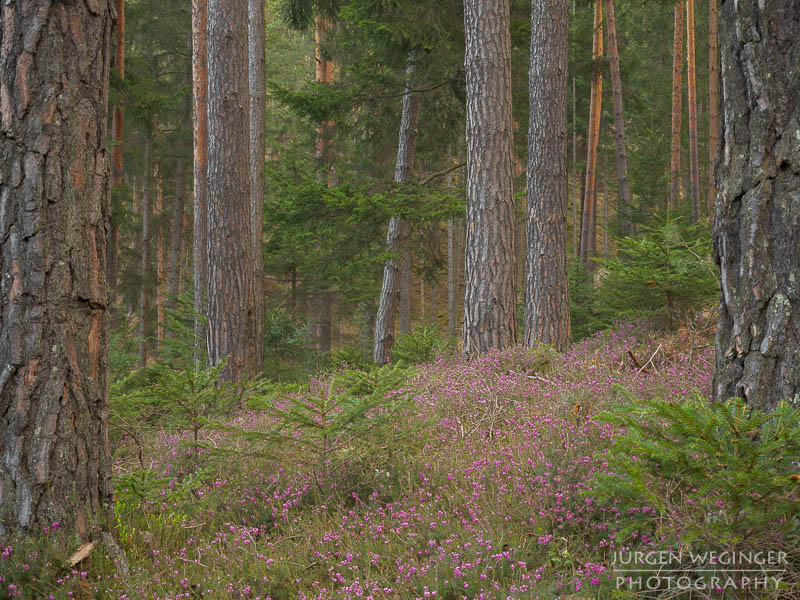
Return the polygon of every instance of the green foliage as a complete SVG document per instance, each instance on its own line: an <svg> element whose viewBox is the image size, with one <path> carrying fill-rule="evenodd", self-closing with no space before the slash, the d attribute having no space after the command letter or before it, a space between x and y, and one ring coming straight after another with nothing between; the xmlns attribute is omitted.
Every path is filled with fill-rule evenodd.
<svg viewBox="0 0 800 600"><path fill-rule="evenodd" d="M616 439L607 457L614 473L596 475L597 486L592 494L607 502L614 501L622 512L626 526L620 541L629 542L627 535L634 531L671 543L691 544L719 552L746 550L778 551L796 547L800 539L800 489L792 477L800 451L800 410L782 402L772 414L764 414L735 399L722 403L711 403L699 397L682 403L671 403L653 399L636 399L626 393L629 402L620 404L601 417L624 428L624 433Z"/></svg>
<svg viewBox="0 0 800 600"><path fill-rule="evenodd" d="M308 347L307 328L296 320L288 311L280 305L268 312L265 316L265 368L271 368L271 375L275 382L297 375L293 372L292 367L305 363L309 353Z"/></svg>
<svg viewBox="0 0 800 600"><path fill-rule="evenodd" d="M400 364L413 365L432 361L438 356L448 350L453 351L451 342L440 335L436 325L421 324L415 327L413 331L399 335L392 349L392 357L394 362Z"/></svg>
<svg viewBox="0 0 800 600"><path fill-rule="evenodd" d="M568 268L569 286L571 338L575 341L579 341L597 330L597 322L594 313L597 293L593 284L592 276L585 268L580 260L571 258Z"/></svg>
<svg viewBox="0 0 800 600"><path fill-rule="evenodd" d="M276 386L271 393L249 401L250 408L262 411L272 424L264 429L247 430L220 424L215 425L218 429L238 435L250 444L251 453L277 461L282 465L292 464L311 473L321 499L328 500L332 494L344 499L354 493L370 493L376 489L375 475L387 478L395 462L411 448L411 428L397 427L397 419L402 418L402 411L409 407L409 392L398 391L407 376L404 368L387 366L363 371L347 370L333 376L326 384L310 389L304 386L288 394L283 386Z"/></svg>

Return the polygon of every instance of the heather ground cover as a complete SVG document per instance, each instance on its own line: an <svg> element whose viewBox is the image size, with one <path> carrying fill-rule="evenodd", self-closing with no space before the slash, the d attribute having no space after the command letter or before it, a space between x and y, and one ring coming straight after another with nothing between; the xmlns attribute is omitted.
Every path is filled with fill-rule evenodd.
<svg viewBox="0 0 800 600"><path fill-rule="evenodd" d="M62 565L69 555L56 523L36 542L12 540L1 548L2 594L12 597L75 598L308 598L590 598L611 596L610 556L620 543L616 536L623 516L613 500L602 504L588 494L596 474L610 471L605 455L619 428L595 417L600 409L621 401L622 389L639 398L659 397L674 401L696 393L708 397L713 359L710 347L689 351L680 337L658 338L633 324L592 336L560 356L546 349L513 348L473 359L449 358L413 369L395 395L408 399L387 430L342 441L321 464L318 453L298 451L298 444L268 456L231 431L202 430L205 446L198 455L187 442L192 434L157 430L146 433L140 466L135 445L129 439L118 451L116 528L125 560L98 550L72 569ZM232 424L254 431L268 427L270 418L252 409L238 416ZM325 379L312 383L310 393L326 394ZM222 456L212 449L243 450Z"/></svg>

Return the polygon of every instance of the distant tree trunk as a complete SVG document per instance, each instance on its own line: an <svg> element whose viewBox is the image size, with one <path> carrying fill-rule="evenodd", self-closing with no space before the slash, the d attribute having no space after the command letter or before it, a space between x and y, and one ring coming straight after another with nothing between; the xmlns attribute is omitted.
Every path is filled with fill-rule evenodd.
<svg viewBox="0 0 800 600"><path fill-rule="evenodd" d="M156 251L156 276L155 280L156 300L156 353L160 352L162 343L165 336L165 315L166 295L164 291L166 254L166 244L163 214L164 210L163 193L163 182L161 172L157 162L155 167L156 197L155 207Z"/></svg>
<svg viewBox="0 0 800 600"><path fill-rule="evenodd" d="M683 55L684 11L684 0L679 0L674 9L673 63L672 76L672 116L671 139L670 184L670 207L673 211L677 209L681 198L681 139L682 117L682 77Z"/></svg>
<svg viewBox="0 0 800 600"><path fill-rule="evenodd" d="M149 312L148 297L150 258L150 214L151 210L150 201L150 141L147 137L144 142L144 169L141 220L142 226L141 231L140 266L139 315L139 368L146 366L148 358Z"/></svg>
<svg viewBox="0 0 800 600"><path fill-rule="evenodd" d="M123 182L123 125L124 99L120 98L113 112L112 121L112 138L115 144L112 152L111 183L112 189L118 190ZM123 81L125 76L125 7L124 0L114 0L114 7L117 15L114 27L115 37L114 44L115 48L114 63L118 77ZM119 227L116 219L112 214L111 227L109 238L108 265L108 279L110 299L113 305L117 284L118 263Z"/></svg>
<svg viewBox="0 0 800 600"><path fill-rule="evenodd" d="M605 19L607 38L607 53L610 71L614 120L614 136L616 155L618 190L618 197L621 226L623 234L631 233L630 213L631 201L628 178L627 156L625 138L625 127L621 80L615 18L614 0L603 0L605 11Z"/></svg>
<svg viewBox="0 0 800 600"><path fill-rule="evenodd" d="M589 258L593 247L592 228L595 208L597 146L599 137L602 107L602 91L603 77L599 62L603 54L602 5L601 0L595 0L594 9L593 65L593 74L591 90L589 125L587 140L587 161L585 185L585 192L582 215L581 238L581 249L580 254L583 263L587 270L592 270L592 264Z"/></svg>
<svg viewBox="0 0 800 600"><path fill-rule="evenodd" d="M604 154L603 159L603 164L602 173L604 186L603 184L603 254L604 258L608 258L609 243L608 228L608 206L609 202L608 198L609 194L609 183L607 154Z"/></svg>
<svg viewBox="0 0 800 600"><path fill-rule="evenodd" d="M251 194L250 203L251 211L253 271L255 294L255 330L251 332L256 373L263 371L265 311L263 253L264 196L265 190L265 127L266 93L265 36L265 15L264 0L248 0L249 21L248 26L249 81L250 95L250 178Z"/></svg>
<svg viewBox="0 0 800 600"><path fill-rule="evenodd" d="M249 88L247 42L248 34L248 0L209 0L207 17L208 103L208 166L207 183L208 207L208 321L207 348L209 365L217 365L226 357L228 361L223 372L224 380L236 382L258 374L255 346L252 334L256 329L256 318L250 197L249 144Z"/></svg>
<svg viewBox="0 0 800 600"><path fill-rule="evenodd" d="M699 164L698 146L697 113L696 69L695 62L695 31L694 0L686 0L687 22L686 21L687 36L688 113L689 119L689 167L690 191L692 198L692 218L695 223L699 219L700 211Z"/></svg>
<svg viewBox="0 0 800 600"><path fill-rule="evenodd" d="M395 339L395 319L400 300L400 267L395 257L408 242L409 224L405 217L396 216L391 218L386 240L387 248L392 255L385 263L381 293L376 321L373 351L373 361L380 366L390 361L390 355ZM413 170L420 104L420 97L411 91L411 79L413 72L413 63L411 58L407 71L408 82L402 102L402 109L398 140L398 147L394 177L395 182L402 183L408 180Z"/></svg>
<svg viewBox="0 0 800 600"><path fill-rule="evenodd" d="M0 59L0 243L0 433L0 537L6 539L12 531L41 536L43 528L58 520L66 532L88 535L90 521L105 524L112 520L111 456L109 448L108 403L107 310L109 303L107 276L107 239L110 223L107 134L109 76L113 9L110 0L87 3L36 3L4 2L0 8L2 53ZM24 561L24 553L9 560Z"/></svg>
<svg viewBox="0 0 800 600"><path fill-rule="evenodd" d="M717 402L740 396L755 408L772 412L782 398L797 406L800 401L800 291L797 280L800 269L800 247L796 241L800 223L800 95L800 54L797 43L797 28L800 21L800 3L793 0L773 0L764 4L755 0L721 3L719 28L722 75L722 146L716 164L716 184L719 189L714 226L714 253L721 270L722 291L719 322L716 339L716 367L712 392Z"/></svg>
<svg viewBox="0 0 800 600"><path fill-rule="evenodd" d="M208 73L206 32L207 26L207 0L192 0L192 59L193 123L193 214L193 282L195 321L194 329L195 337L195 365L199 366L201 357L206 345L207 291L208 287L208 209L207 186L208 158Z"/></svg>
<svg viewBox="0 0 800 600"><path fill-rule="evenodd" d="M401 333L408 333L411 329L411 286L412 264L412 254L410 249L407 245L401 249L400 278L400 319L399 328Z"/></svg>
<svg viewBox="0 0 800 600"><path fill-rule="evenodd" d="M469 354L483 353L493 348L509 347L517 342L516 315L514 229L513 157L509 14L509 0L465 0L465 14L467 114L467 168L465 300L464 311L464 353Z"/></svg>
<svg viewBox="0 0 800 600"><path fill-rule="evenodd" d="M717 0L709 0L709 173L708 206L709 214L713 216L717 190L714 183L714 166L718 144L719 72L717 9Z"/></svg>
<svg viewBox="0 0 800 600"><path fill-rule="evenodd" d="M457 300L458 278L458 262L456 258L458 251L456 236L454 219L450 217L447 222L448 256L447 255L448 269L448 277L447 281L448 289L448 336L455 339L457 328Z"/></svg>
<svg viewBox="0 0 800 600"><path fill-rule="evenodd" d="M175 181L175 200L173 210L171 233L169 269L167 308L173 310L177 309L177 299L181 275L180 265L183 234L186 178L186 162L182 155L177 158Z"/></svg>
<svg viewBox="0 0 800 600"><path fill-rule="evenodd" d="M567 246L566 213L568 190L567 163L567 126L568 0L532 0L529 92L530 96L530 117L528 135L527 199L527 245L525 277L525 315L523 343L531 348L538 343L550 344L560 351L565 350L569 342L570 317L567 266Z"/></svg>

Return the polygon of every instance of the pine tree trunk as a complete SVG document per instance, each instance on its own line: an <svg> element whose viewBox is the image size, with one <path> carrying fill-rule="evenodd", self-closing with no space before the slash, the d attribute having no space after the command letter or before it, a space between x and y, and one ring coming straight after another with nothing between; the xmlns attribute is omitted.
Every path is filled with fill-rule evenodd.
<svg viewBox="0 0 800 600"><path fill-rule="evenodd" d="M525 277L525 317L523 343L531 348L539 343L551 345L560 351L566 350L569 340L570 318L568 289L566 212L568 189L567 166L567 79L568 57L568 0L532 0L530 67L529 89L530 93L530 116L528 136L527 197L527 245Z"/></svg>
<svg viewBox="0 0 800 600"><path fill-rule="evenodd" d="M672 78L672 116L671 139L670 184L670 207L673 211L677 210L681 197L681 139L682 117L682 78L683 56L684 10L685 0L679 0L674 9L673 63Z"/></svg>
<svg viewBox="0 0 800 600"><path fill-rule="evenodd" d="M172 310L177 309L177 299L181 275L180 264L183 234L186 178L186 162L182 155L177 159L175 187L175 199L172 220L169 267L168 294L167 307Z"/></svg>
<svg viewBox="0 0 800 600"><path fill-rule="evenodd" d="M208 158L208 72L206 31L207 27L207 0L192 0L192 66L193 118L193 253L193 283L195 322L194 326L195 340L195 365L199 366L206 346L207 330L208 250L208 208L207 185Z"/></svg>
<svg viewBox="0 0 800 600"><path fill-rule="evenodd" d="M412 253L407 244L401 249L400 278L400 316L399 329L401 333L408 333L411 329L411 295Z"/></svg>
<svg viewBox="0 0 800 600"><path fill-rule="evenodd" d="M723 401L734 396L743 398L753 407L771 412L781 399L800 404L800 291L797 280L800 275L800 247L796 236L800 228L800 47L797 40L800 23L800 4L793 0L774 0L764 3L751 0L721 3L719 24L722 77L722 108L721 149L717 159L716 182L719 189L714 227L714 252L721 269L722 293L716 344L716 368L713 386L714 400Z"/></svg>
<svg viewBox="0 0 800 600"><path fill-rule="evenodd" d="M266 92L265 35L264 0L248 0L249 15L248 36L250 106L250 179L251 193L250 204L251 210L253 271L255 294L255 329L250 333L253 345L254 373L263 371L265 312L263 254L263 238L265 175L265 126Z"/></svg>
<svg viewBox="0 0 800 600"><path fill-rule="evenodd" d="M692 218L694 223L699 219L700 209L699 166L697 119L696 67L695 62L695 29L694 0L686 0L687 57L687 72L689 131L689 182L692 205Z"/></svg>
<svg viewBox="0 0 800 600"><path fill-rule="evenodd" d="M252 334L256 329L256 318L250 195L249 144L249 89L247 41L248 37L248 0L209 0L207 17L208 103L208 165L207 182L208 210L208 359L210 365L217 365L227 357L227 363L222 374L225 380L237 382L256 375L258 371Z"/></svg>
<svg viewBox="0 0 800 600"><path fill-rule="evenodd" d="M141 220L140 268L139 313L139 368L147 365L149 346L149 326L148 322L149 316L148 296L150 256L149 257L150 242L150 140L146 138L144 144L144 169Z"/></svg>
<svg viewBox="0 0 800 600"><path fill-rule="evenodd" d="M395 257L407 243L410 225L405 217L395 216L390 221L386 241L388 251L393 254L385 263L381 293L376 321L373 351L373 361L379 365L386 364L390 359L391 350L395 340L395 320L400 301L400 267ZM409 81L403 98L394 181L400 183L408 181L413 170L420 105L420 97L410 91L413 65L410 58L407 74Z"/></svg>
<svg viewBox="0 0 800 600"><path fill-rule="evenodd" d="M709 214L713 216L717 190L714 181L714 167L718 145L719 71L717 9L717 0L709 0L709 173L708 206Z"/></svg>
<svg viewBox="0 0 800 600"><path fill-rule="evenodd" d="M614 122L614 136L616 155L619 211L622 233L627 234L631 232L630 213L631 200L628 179L627 154L625 140L625 125L622 92L622 86L619 62L615 17L614 0L603 0L605 11L605 19L607 38L607 51L611 80Z"/></svg>
<svg viewBox="0 0 800 600"><path fill-rule="evenodd" d="M113 16L112 2L100 0L88 3L40 3L36 9L24 3L4 2L0 8L0 213L0 258L3 276L0 281L0 534L4 539L12 530L40 535L43 528L58 520L66 531L87 535L90 520L106 524L112 512L111 461L108 436L107 281L107 237L110 226L107 132L109 78Z"/></svg>
<svg viewBox="0 0 800 600"><path fill-rule="evenodd" d="M577 116L576 78L573 75L572 82L572 124L573 128L572 143L572 187L574 192L572 195L573 200L572 205L573 247L574 257L579 257L579 235L580 225L578 221L578 203L580 202L579 185L579 179L577 163ZM573 2L573 16L575 11Z"/></svg>
<svg viewBox="0 0 800 600"><path fill-rule="evenodd" d="M448 255L447 257L448 271L447 275L448 295L448 336L455 339L457 328L457 301L458 275L458 262L456 258L458 250L456 243L456 239L454 219L450 217L447 222Z"/></svg>
<svg viewBox="0 0 800 600"><path fill-rule="evenodd" d="M160 169L157 162L156 167L156 200L154 213L156 229L156 276L155 280L156 288L156 354L160 353L163 340L165 336L165 316L166 296L164 288L165 280L166 244L163 214L164 210L163 191L163 182Z"/></svg>
<svg viewBox="0 0 800 600"><path fill-rule="evenodd" d="M464 317L464 353L469 354L482 353L494 348L509 347L517 342L516 317L513 174L513 141L510 54L509 0L465 0L467 119L467 166L465 302Z"/></svg>
<svg viewBox="0 0 800 600"><path fill-rule="evenodd" d="M124 102L121 97L113 112L112 121L112 138L114 142L114 147L112 151L111 178L111 188L118 190L123 182L123 124ZM114 66L120 79L124 81L125 73L125 7L124 0L114 0L116 19L114 26L114 43L115 49ZM111 227L109 238L108 263L108 279L110 299L113 305L117 285L119 232L119 227L112 213Z"/></svg>
<svg viewBox="0 0 800 600"><path fill-rule="evenodd" d="M599 62L603 54L602 5L601 0L595 0L594 13L593 57L594 63L591 90L589 125L587 140L587 161L581 231L581 249L580 254L583 263L587 270L592 270L593 263L589 259L593 247L592 228L595 209L596 173L597 147L599 136L602 108L602 93L603 77Z"/></svg>

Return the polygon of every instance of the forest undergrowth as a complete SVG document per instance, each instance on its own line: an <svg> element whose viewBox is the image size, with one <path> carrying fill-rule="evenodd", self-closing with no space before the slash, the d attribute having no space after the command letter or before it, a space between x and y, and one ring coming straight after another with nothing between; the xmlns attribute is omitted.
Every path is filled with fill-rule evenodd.
<svg viewBox="0 0 800 600"><path fill-rule="evenodd" d="M474 358L448 357L420 366L359 372L343 369L301 386L273 387L231 419L204 420L194 432L188 425L172 428L161 422L135 436L122 435L117 445L115 530L122 553L113 559L102 543L73 567L68 562L80 541L63 538L56 522L35 541L12 539L0 548L0 597L153 599L204 598L317 599L635 597L620 591L612 565L615 553L625 549L660 549L680 545L681 527L652 503L632 508L620 498L596 493L603 475L614 475L613 445L623 426L601 416L607 409L659 398L673 404L709 397L714 352L700 319L669 337L629 323L592 336L560 355L545 347L533 350L517 347ZM632 514L659 517L628 531ZM791 490L785 501L798 499Z"/></svg>

